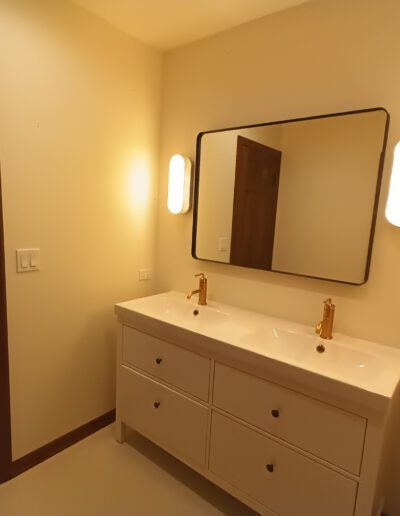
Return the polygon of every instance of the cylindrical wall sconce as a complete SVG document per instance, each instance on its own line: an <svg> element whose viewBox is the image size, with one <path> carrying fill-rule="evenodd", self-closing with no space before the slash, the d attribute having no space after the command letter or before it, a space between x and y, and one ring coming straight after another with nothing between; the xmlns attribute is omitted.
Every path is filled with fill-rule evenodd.
<svg viewBox="0 0 400 516"><path fill-rule="evenodd" d="M385 213L386 219L392 224L396 226L400 227L400 142L398 142L395 147L391 178L389 191L387 203Z"/></svg>
<svg viewBox="0 0 400 516"><path fill-rule="evenodd" d="M191 174L192 165L190 159L179 154L176 154L171 157L169 164L168 196L168 201L167 203L169 211L174 214L186 213L190 207Z"/></svg>

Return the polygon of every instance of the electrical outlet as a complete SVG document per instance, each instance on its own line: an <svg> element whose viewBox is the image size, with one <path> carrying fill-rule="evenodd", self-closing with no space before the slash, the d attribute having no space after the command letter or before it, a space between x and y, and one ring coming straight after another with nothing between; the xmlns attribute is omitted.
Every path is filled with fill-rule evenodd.
<svg viewBox="0 0 400 516"><path fill-rule="evenodd" d="M139 281L146 281L151 279L151 269L140 269L138 272L139 277Z"/></svg>

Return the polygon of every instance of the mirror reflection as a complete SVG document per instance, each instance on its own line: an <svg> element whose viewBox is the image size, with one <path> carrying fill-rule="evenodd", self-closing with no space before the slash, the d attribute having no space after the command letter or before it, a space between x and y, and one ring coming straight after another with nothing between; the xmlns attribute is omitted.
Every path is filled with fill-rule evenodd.
<svg viewBox="0 0 400 516"><path fill-rule="evenodd" d="M196 258L273 271L328 279L361 285L367 279L372 243L375 208L380 183L381 157L385 144L388 120L387 112L383 108L350 113L201 133L198 140L196 201L193 254Z"/></svg>

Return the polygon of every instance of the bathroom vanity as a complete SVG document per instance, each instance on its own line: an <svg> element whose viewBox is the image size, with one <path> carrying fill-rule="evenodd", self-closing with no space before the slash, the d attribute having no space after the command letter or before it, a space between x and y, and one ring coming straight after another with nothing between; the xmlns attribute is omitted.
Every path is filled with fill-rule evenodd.
<svg viewBox="0 0 400 516"><path fill-rule="evenodd" d="M203 307L185 299L185 294L170 292L115 305L118 320L117 395L117 424L118 440L123 442L125 425L136 430L262 515L275 516L380 516L384 501L388 450L396 411L400 366L400 354L397 350L337 334L333 340L325 341L325 352L319 354L316 349L322 340L308 327L212 302Z"/></svg>

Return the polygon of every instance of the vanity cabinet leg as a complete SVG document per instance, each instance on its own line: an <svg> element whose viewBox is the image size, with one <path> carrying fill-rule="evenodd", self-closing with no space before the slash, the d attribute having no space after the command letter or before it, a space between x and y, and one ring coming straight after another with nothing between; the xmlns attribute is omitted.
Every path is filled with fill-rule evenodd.
<svg viewBox="0 0 400 516"><path fill-rule="evenodd" d="M115 423L115 432L116 440L120 443L121 443L125 442L126 432L125 424L122 421L118 420Z"/></svg>

